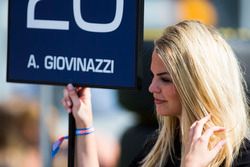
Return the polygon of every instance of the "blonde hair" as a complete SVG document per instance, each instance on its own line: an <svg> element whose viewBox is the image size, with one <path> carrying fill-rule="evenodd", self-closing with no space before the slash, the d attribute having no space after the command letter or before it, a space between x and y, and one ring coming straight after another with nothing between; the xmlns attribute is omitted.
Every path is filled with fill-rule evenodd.
<svg viewBox="0 0 250 167"><path fill-rule="evenodd" d="M159 136L153 148L141 163L143 167L147 167L164 166L167 160L171 160L174 152L174 144L176 129L179 125L182 144L182 154L185 150L184 146L188 138L189 129L192 123L210 114L211 118L208 124L204 127L204 131L212 126L221 126L227 129L226 133L213 135L210 141L210 147L213 147L215 143L222 138L227 138L227 143L211 163L208 167L217 167L224 163L226 167L230 167L234 159L239 154L239 149L243 141L247 136L248 127L247 112L248 109L245 91L246 87L239 65L231 48L227 43L214 28L205 25L197 21L183 21L173 26L166 28L162 36L155 41L155 50L161 58L170 74L181 99L182 109L182 113L180 123L176 117L164 116L159 116Z"/></svg>

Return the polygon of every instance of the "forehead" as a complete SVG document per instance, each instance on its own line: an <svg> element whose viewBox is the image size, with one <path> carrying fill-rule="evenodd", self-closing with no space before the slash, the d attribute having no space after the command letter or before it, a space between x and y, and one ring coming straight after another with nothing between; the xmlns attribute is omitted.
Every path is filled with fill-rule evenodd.
<svg viewBox="0 0 250 167"><path fill-rule="evenodd" d="M167 70L165 65L157 52L154 50L152 54L151 65L151 71L154 72L166 72Z"/></svg>

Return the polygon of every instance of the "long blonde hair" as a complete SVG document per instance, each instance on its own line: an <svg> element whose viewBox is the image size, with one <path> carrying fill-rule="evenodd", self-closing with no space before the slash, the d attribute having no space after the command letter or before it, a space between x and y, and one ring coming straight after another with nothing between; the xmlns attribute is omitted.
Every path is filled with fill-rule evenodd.
<svg viewBox="0 0 250 167"><path fill-rule="evenodd" d="M216 142L222 138L227 138L227 143L224 147L211 163L208 167L217 167L224 163L226 167L230 167L234 159L238 155L239 149L245 137L246 139L248 130L247 101L245 92L246 86L239 65L231 48L227 43L214 28L205 25L197 21L183 21L173 26L166 28L162 36L155 41L155 50L161 58L170 74L181 99L182 109L182 113L180 123L176 117L164 116L159 116L159 136L153 148L141 163L143 167L149 167L164 166L167 160L171 160L174 152L174 138L177 126L180 126L180 133L182 144L182 154L185 150L184 146L188 138L189 127L196 121L209 114L211 115L211 119L208 124L204 127L204 131L212 126L223 126L228 130L222 134L215 134L211 140L210 144L211 148Z"/></svg>

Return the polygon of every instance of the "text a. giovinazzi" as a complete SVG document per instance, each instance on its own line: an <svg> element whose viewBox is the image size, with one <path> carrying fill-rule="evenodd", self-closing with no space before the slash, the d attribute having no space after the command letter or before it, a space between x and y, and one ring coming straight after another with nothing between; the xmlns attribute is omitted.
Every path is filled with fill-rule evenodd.
<svg viewBox="0 0 250 167"><path fill-rule="evenodd" d="M47 55L44 59L44 68L48 70L59 70L74 71L85 72L104 73L114 73L114 60L110 59L100 59L88 58L72 57L68 58L68 57L59 56L55 56Z"/></svg>

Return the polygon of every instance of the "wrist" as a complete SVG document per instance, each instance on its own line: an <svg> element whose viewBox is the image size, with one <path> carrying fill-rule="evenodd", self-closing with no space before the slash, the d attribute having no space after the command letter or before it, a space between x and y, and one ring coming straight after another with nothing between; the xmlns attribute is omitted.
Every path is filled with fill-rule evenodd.
<svg viewBox="0 0 250 167"><path fill-rule="evenodd" d="M60 145L62 144L64 140L70 138L67 136L62 136L64 137L60 137L57 141L53 143L52 147L52 151L51 154L52 158L55 157L55 156L59 150L60 149ZM87 128L77 128L75 131L75 136L84 136L88 135L92 133L94 133L95 129L93 126L91 126Z"/></svg>
<svg viewBox="0 0 250 167"><path fill-rule="evenodd" d="M92 124L80 124L76 123L76 129L80 129L89 128L93 126Z"/></svg>
<svg viewBox="0 0 250 167"><path fill-rule="evenodd" d="M77 129L84 128L88 128L93 126L93 122L91 121L85 121L85 122L81 120L75 119L76 127Z"/></svg>
<svg viewBox="0 0 250 167"><path fill-rule="evenodd" d="M92 126L87 128L82 128L76 129L75 134L77 136L83 136L93 133L95 130L96 129Z"/></svg>

